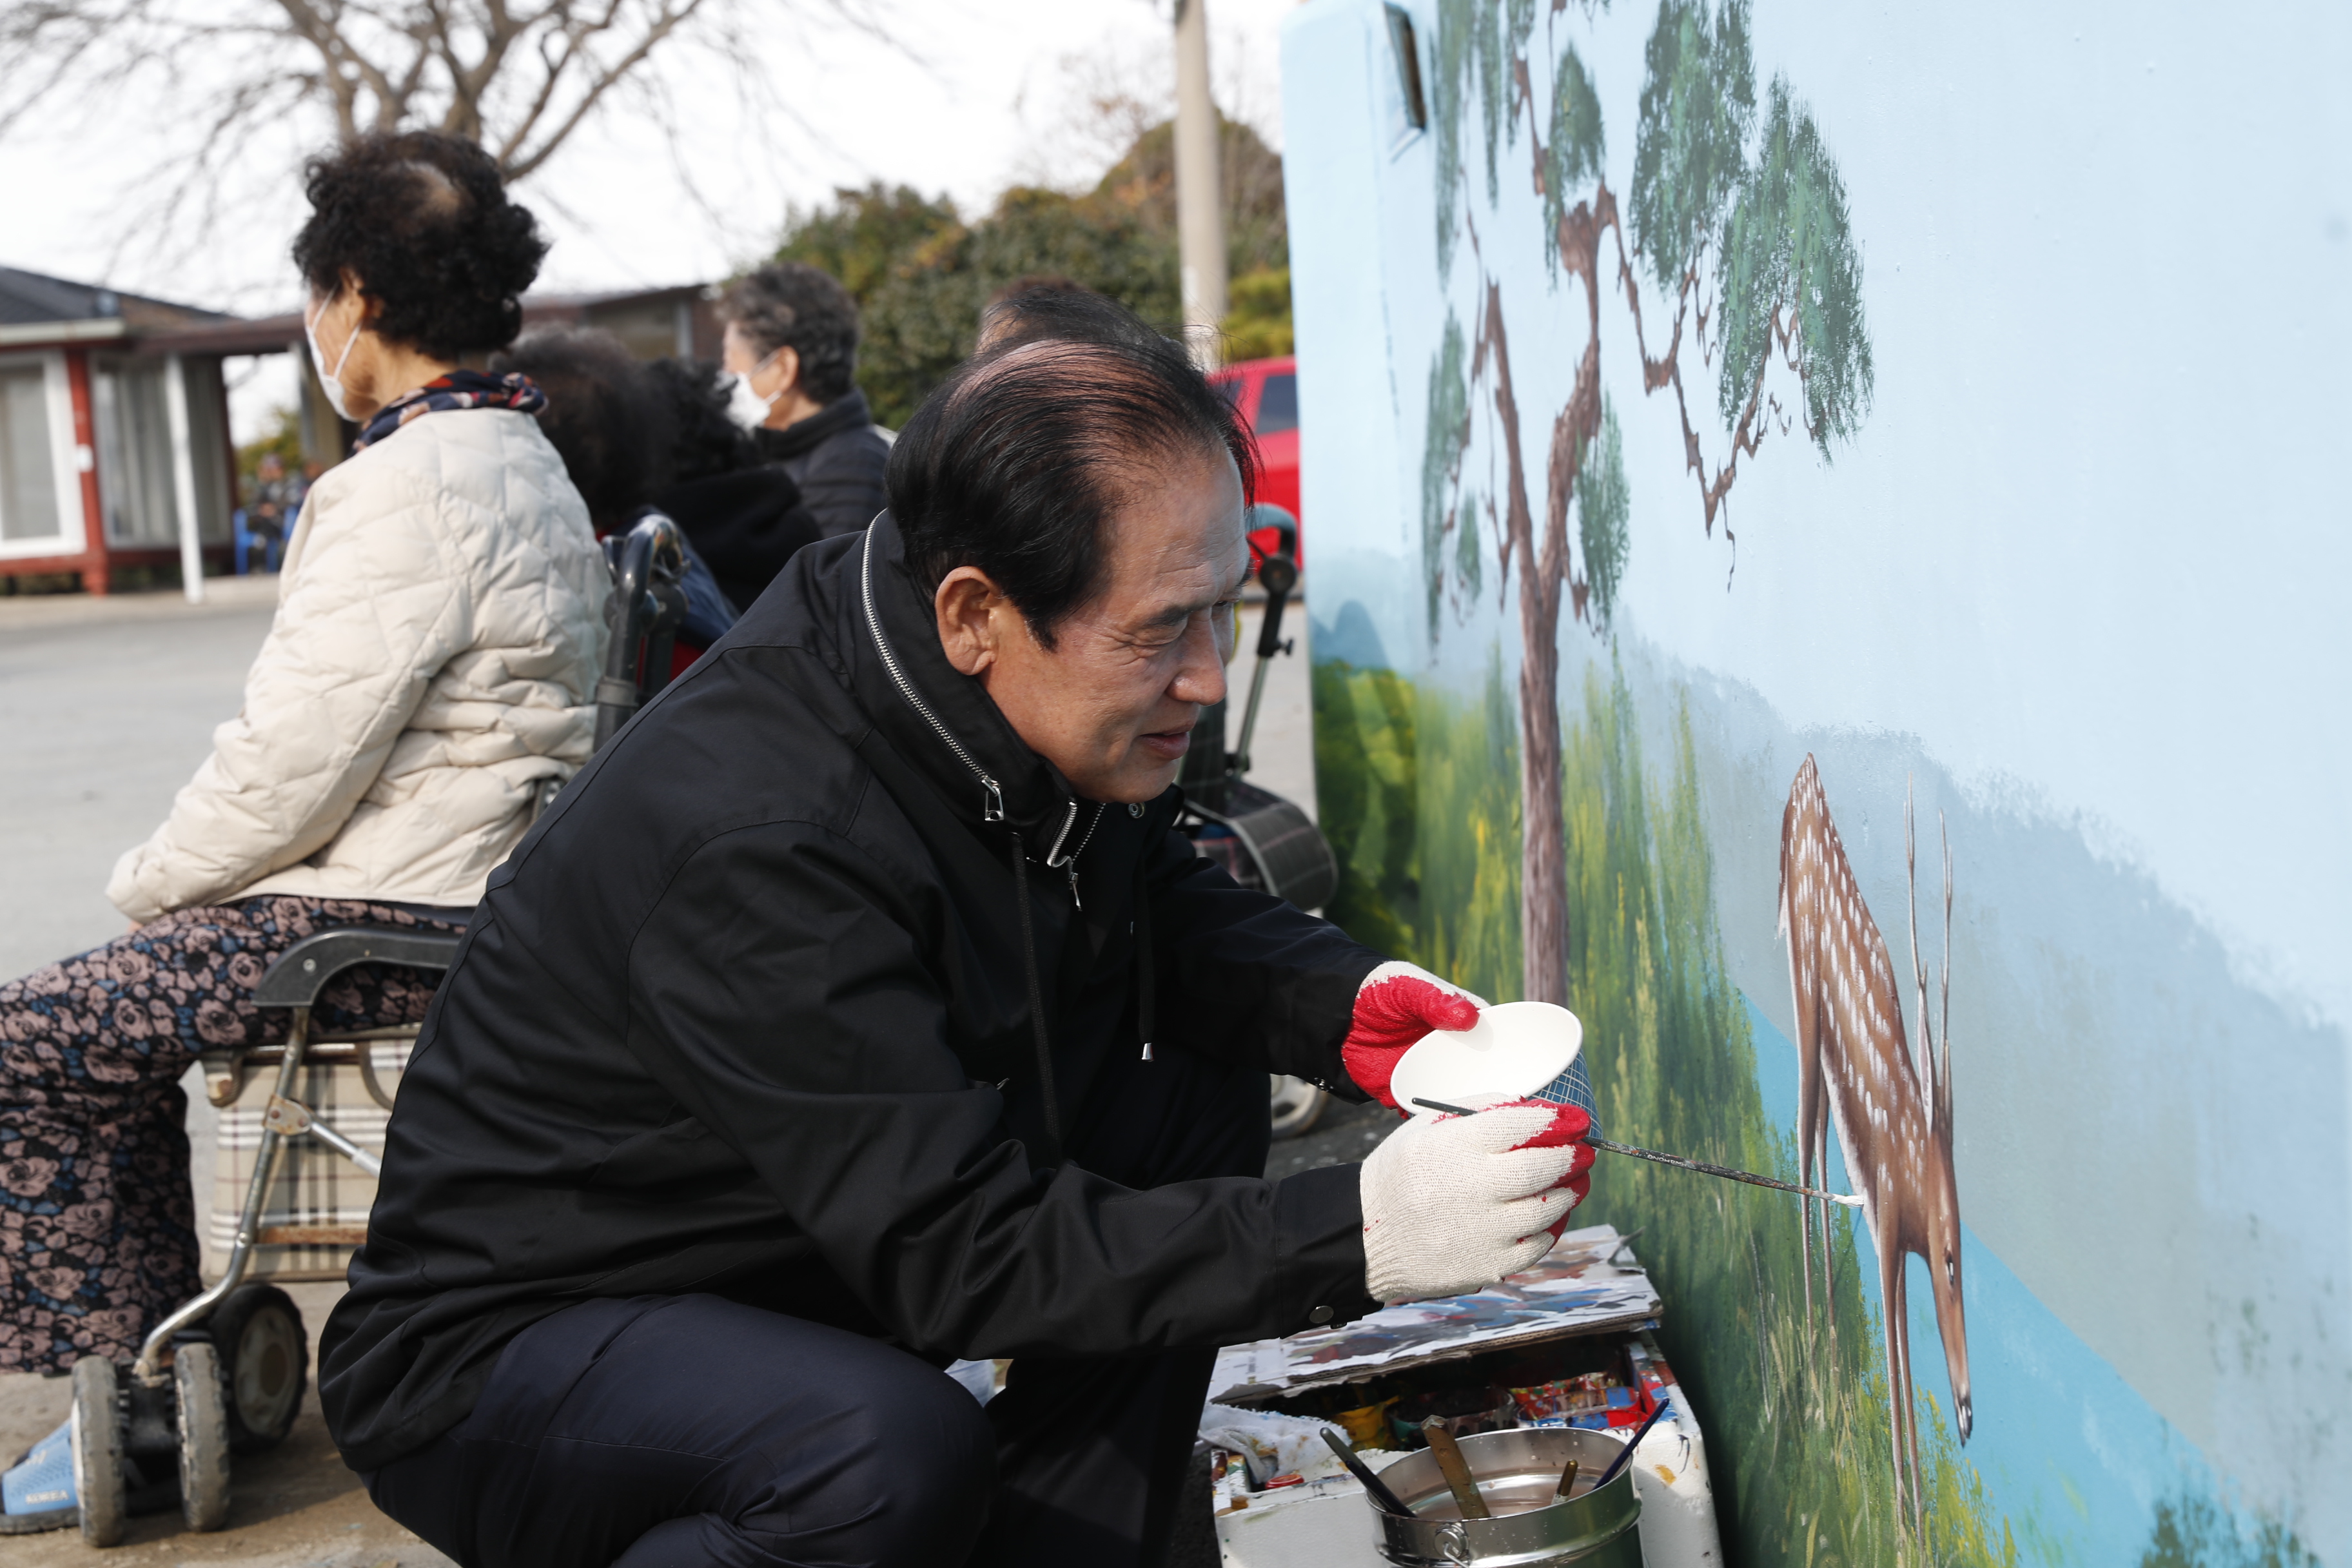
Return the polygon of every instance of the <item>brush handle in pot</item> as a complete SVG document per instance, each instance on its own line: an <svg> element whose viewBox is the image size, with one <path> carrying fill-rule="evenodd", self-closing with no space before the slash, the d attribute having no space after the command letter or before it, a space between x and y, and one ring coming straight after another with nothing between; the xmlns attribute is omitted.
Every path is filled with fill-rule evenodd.
<svg viewBox="0 0 2352 1568"><path fill-rule="evenodd" d="M1408 1518L1413 1517L1412 1511L1378 1476L1373 1470L1360 1458L1340 1436L1327 1427L1322 1432L1323 1439L1377 1504L1391 1513Z"/></svg>
<svg viewBox="0 0 2352 1568"><path fill-rule="evenodd" d="M1486 1520L1492 1516L1476 1488L1465 1458L1454 1435L1444 1426L1442 1417L1433 1415L1424 1422L1422 1430L1457 1505L1465 1519Z"/></svg>

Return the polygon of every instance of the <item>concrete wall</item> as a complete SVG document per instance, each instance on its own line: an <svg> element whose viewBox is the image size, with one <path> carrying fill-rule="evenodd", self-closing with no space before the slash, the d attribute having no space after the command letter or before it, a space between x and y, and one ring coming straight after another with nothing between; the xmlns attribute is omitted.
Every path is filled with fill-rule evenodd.
<svg viewBox="0 0 2352 1568"><path fill-rule="evenodd" d="M1285 28L1285 125L1314 599L1320 818L1348 866L1339 918L1496 996L1549 995L1578 1009L1614 1136L1797 1173L1807 1125L1874 1209L1805 1249L1794 1202L1606 1162L1591 1215L1649 1229L1670 1305L1668 1342L1727 1456L1717 1483L1742 1562L2252 1562L2352 1561L2352 1195L2345 1040L2352 1013L2341 611L2352 538L2332 458L2352 411L2352 112L2332 79L2352 17L2308 5L2248 21L2179 6L1888 10L1842 4L1536 5L1529 0L1310 0ZM1810 757L1835 844L1783 816ZM1853 964L1843 993L1790 961L1819 935ZM1906 898L1915 894L1929 1030L1949 1079L1927 1065ZM1399 42L1410 33L1427 123L1416 126ZM1782 853L1808 866L1782 931ZM1811 1060L1830 1092L1811 1118L1800 1092ZM1915 1411L1918 1461L1896 1439L1896 1408Z"/></svg>

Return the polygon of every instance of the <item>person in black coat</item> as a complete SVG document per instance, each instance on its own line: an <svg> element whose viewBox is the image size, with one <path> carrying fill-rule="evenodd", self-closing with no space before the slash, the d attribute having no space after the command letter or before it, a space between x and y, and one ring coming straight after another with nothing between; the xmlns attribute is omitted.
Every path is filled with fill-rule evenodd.
<svg viewBox="0 0 2352 1568"><path fill-rule="evenodd" d="M730 377L711 362L667 359L653 361L646 369L667 406L667 453L652 502L678 522L739 612L750 608L797 551L825 534L804 503L798 486L782 463L763 459L751 436L728 416Z"/></svg>
<svg viewBox="0 0 2352 1568"><path fill-rule="evenodd" d="M598 539L631 529L646 512L663 510L650 500L674 438L657 379L614 334L593 327L551 326L533 329L489 360L492 374L520 373L530 377L548 397L538 417L586 507ZM677 642L677 668L681 670L728 629L739 616L739 606L705 558L691 530L686 530L686 572L681 585L688 608Z"/></svg>
<svg viewBox="0 0 2352 1568"><path fill-rule="evenodd" d="M890 440L874 423L865 395L854 384L859 322L856 303L836 279L804 263L764 265L732 284L719 305L725 324L722 366L730 378L730 412L751 434L762 458L785 468L826 538L865 528L887 503L885 479Z"/></svg>
<svg viewBox="0 0 2352 1568"><path fill-rule="evenodd" d="M469 1568L593 1563L1145 1564L1166 1537L1217 1346L1348 1320L1386 1301L1474 1289L1540 1258L1583 1190L1583 1111L1525 1105L1407 1123L1365 1162L1267 1182L1266 1073L1288 1073L1392 1104L1388 1075L1413 1040L1476 1022L1477 1000L1267 895L1241 889L1177 835L1174 778L1202 707L1218 700L1248 555L1241 527L1252 452L1229 407L1171 343L1148 334L1125 342L1027 342L968 363L919 409L892 456L890 508L867 531L806 548L740 623L596 756L493 877L401 1084L368 1237L322 1339L320 1392L331 1435L381 1509ZM939 1370L956 1358L1012 1358L1006 1386L986 1407Z"/></svg>

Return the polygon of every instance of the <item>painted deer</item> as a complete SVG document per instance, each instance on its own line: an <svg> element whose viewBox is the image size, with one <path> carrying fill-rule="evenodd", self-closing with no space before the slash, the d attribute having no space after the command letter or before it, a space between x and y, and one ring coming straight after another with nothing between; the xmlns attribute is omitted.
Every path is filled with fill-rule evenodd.
<svg viewBox="0 0 2352 1568"><path fill-rule="evenodd" d="M1925 1077L1906 1039L1901 999L1885 945L1855 882L1823 794L1814 760L1809 754L1796 775L1784 814L1780 858L1780 931L1788 944L1800 1064L1799 1140L1801 1182L1810 1186L1826 1167L1828 1122L1833 1120L1850 1178L1857 1186L1879 1266L1888 1370L1898 1520L1907 1499L1914 1530L1924 1530L1924 1501L1907 1329L1906 1255L1918 1254L1928 1267L1961 1439L1971 1434L1972 1410L1962 1295L1960 1221L1954 1171L1948 1012L1952 874L1948 832L1944 843L1945 946L1939 1024L1928 1023L1927 972L1919 953L1916 901L1916 845L1909 796L1905 804L1906 863L1911 881L1910 934ZM1815 1200L1803 1200L1806 1301L1809 1313ZM1820 1205L1826 1291L1829 1241L1827 1204Z"/></svg>

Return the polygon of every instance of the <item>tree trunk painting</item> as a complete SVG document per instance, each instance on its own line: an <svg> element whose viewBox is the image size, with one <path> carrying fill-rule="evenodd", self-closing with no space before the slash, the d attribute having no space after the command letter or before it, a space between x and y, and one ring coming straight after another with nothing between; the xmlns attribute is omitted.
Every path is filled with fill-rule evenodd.
<svg viewBox="0 0 2352 1568"><path fill-rule="evenodd" d="M1522 802L1522 995L1560 1003L1569 997L1559 682L1561 612L1605 636L1628 557L1628 498L1613 408L1601 385L1602 300L1622 297L1631 319L1645 395L1672 390L1706 531L1712 536L1743 458L1799 424L1823 458L1858 426L1869 401L1873 365L1860 303L1861 272L1840 178L1809 112L1776 78L1759 135L1746 1L1663 0L1648 45L1628 217L1604 176L1605 136L1598 90L1571 42L1551 67L1549 106L1540 101L1528 57L1536 8L1526 1L1444 0L1436 46L1438 258L1449 274L1464 237L1479 270L1475 346L1466 364L1453 324L1433 366L1423 516L1431 640L1436 642L1445 604L1476 597L1484 586L1476 532L1482 509L1493 528L1504 594L1517 573ZM1489 270L1467 186L1470 98L1477 96L1489 215L1500 196L1500 152L1526 131L1533 190L1545 205L1547 268L1580 284L1586 331L1567 398L1552 417L1538 532L1500 278ZM1712 466L1684 383L1685 348L1713 372L1728 453ZM1503 459L1499 497L1479 498L1462 483L1483 403ZM1643 318L1643 271L1672 307L1665 348L1652 354ZM1777 364L1802 388L1799 407L1785 408L1771 381Z"/></svg>

